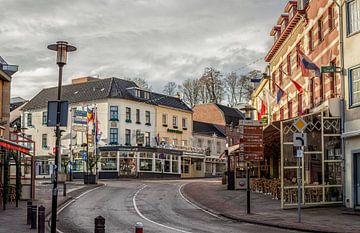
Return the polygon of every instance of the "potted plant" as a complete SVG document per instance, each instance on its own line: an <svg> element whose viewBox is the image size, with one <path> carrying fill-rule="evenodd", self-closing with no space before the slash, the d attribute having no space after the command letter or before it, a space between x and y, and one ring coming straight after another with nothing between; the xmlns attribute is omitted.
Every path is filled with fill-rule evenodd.
<svg viewBox="0 0 360 233"><path fill-rule="evenodd" d="M88 163L88 171L84 176L84 184L96 184L97 182L96 176L97 171L96 170L94 174L94 169L96 166L100 157L100 156L96 154L97 155L90 155L87 161Z"/></svg>

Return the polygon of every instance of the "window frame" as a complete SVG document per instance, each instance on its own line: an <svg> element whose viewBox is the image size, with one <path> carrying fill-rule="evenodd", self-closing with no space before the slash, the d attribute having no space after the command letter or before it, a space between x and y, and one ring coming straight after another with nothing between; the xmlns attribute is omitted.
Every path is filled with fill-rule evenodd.
<svg viewBox="0 0 360 233"><path fill-rule="evenodd" d="M119 141L118 128L110 128L109 133L109 144L112 145L118 145L119 143ZM115 139L117 140L114 140Z"/></svg>
<svg viewBox="0 0 360 233"><path fill-rule="evenodd" d="M317 23L318 25L318 44L319 44L323 43L321 42L324 41L324 18L323 17L319 18L319 19Z"/></svg>
<svg viewBox="0 0 360 233"><path fill-rule="evenodd" d="M42 112L42 125L47 125L47 111L43 111L45 112Z"/></svg>
<svg viewBox="0 0 360 233"><path fill-rule="evenodd" d="M42 144L41 144L43 149L47 149L48 147L48 135L46 134L42 134L42 142L41 140Z"/></svg>
<svg viewBox="0 0 360 233"><path fill-rule="evenodd" d="M145 111L145 125L149 125L150 127L151 123L151 120L150 111Z"/></svg>
<svg viewBox="0 0 360 233"><path fill-rule="evenodd" d="M32 127L33 126L32 121L32 113L27 113L27 117L26 122L28 127Z"/></svg>
<svg viewBox="0 0 360 233"><path fill-rule="evenodd" d="M173 125L173 128L178 128L178 117L177 116L173 116L173 123L172 121Z"/></svg>
<svg viewBox="0 0 360 233"><path fill-rule="evenodd" d="M187 127L188 123L187 124L187 119L188 118L184 117L182 119L182 126L183 130L185 130L189 127Z"/></svg>
<svg viewBox="0 0 360 233"><path fill-rule="evenodd" d="M130 107L126 107L126 117L125 121L131 123L131 108Z"/></svg>
<svg viewBox="0 0 360 233"><path fill-rule="evenodd" d="M162 116L162 125L166 127L167 127L168 123L168 115L165 113L163 113ZM165 118L165 123L164 121Z"/></svg>
<svg viewBox="0 0 360 233"><path fill-rule="evenodd" d="M117 121L119 120L118 107L119 106L115 106L113 105L109 107L110 112L109 113L109 117L111 121Z"/></svg>
<svg viewBox="0 0 360 233"><path fill-rule="evenodd" d="M360 65L356 66L355 66L348 69L349 79L349 108L355 108L360 107L360 100L358 103L354 103L353 100L353 70L355 70L359 69L359 73L360 71ZM360 78L359 81L357 82L360 82ZM359 75L360 77L360 74Z"/></svg>
<svg viewBox="0 0 360 233"><path fill-rule="evenodd" d="M136 122L137 124L141 124L141 118L140 113L140 109L136 109Z"/></svg>
<svg viewBox="0 0 360 233"><path fill-rule="evenodd" d="M131 130L129 129L125 129L125 145L131 146Z"/></svg>
<svg viewBox="0 0 360 233"><path fill-rule="evenodd" d="M351 36L355 34L360 32L360 19L359 6L359 2L356 0L348 0L346 3L346 13L347 13L346 17L347 23L346 21L347 35L350 36ZM358 21L359 19L358 25L359 23L358 28L357 30L351 31L350 21L351 23L352 21L350 19L350 4L354 3L357 5L358 15Z"/></svg>

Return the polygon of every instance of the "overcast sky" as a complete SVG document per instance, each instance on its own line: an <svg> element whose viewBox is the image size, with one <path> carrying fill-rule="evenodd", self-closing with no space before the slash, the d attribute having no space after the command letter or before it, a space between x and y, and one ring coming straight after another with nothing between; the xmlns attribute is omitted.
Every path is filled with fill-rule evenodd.
<svg viewBox="0 0 360 233"><path fill-rule="evenodd" d="M55 52L48 50L46 46L59 40L64 40L77 47L77 51L69 55L68 63L64 69L64 84L70 83L71 78L83 76L118 77L141 77L147 80L155 91L161 91L165 82L172 81L180 83L185 79L200 76L205 67L212 66L226 73L236 70L239 74L251 69L265 69L263 61L247 66L254 61L263 58L272 43L269 33L283 9L287 0L96 0L64 0L60 1L46 0L0 0L1 7L0 34L0 55L10 64L19 65L19 71L13 76L12 89L12 96L20 96L30 99L43 88L57 85L58 68L55 62Z"/></svg>

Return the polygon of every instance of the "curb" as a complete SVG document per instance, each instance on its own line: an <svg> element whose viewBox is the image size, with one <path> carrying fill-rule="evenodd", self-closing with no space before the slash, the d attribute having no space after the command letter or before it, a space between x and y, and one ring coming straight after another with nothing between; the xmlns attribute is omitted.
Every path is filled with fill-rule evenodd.
<svg viewBox="0 0 360 233"><path fill-rule="evenodd" d="M58 202L57 206L57 210L68 203L74 199L75 199L83 193L87 191L95 189L105 185L102 183L94 185L90 186L92 187L87 186L77 189L68 193L67 194L66 198ZM47 208L47 210L45 213L45 218L47 223L46 226L47 230L50 230L50 222L51 212L51 208Z"/></svg>
<svg viewBox="0 0 360 233"><path fill-rule="evenodd" d="M184 187L189 184L185 184L180 191L192 204L207 211L211 213L227 219L239 222L243 222L253 224L271 227L288 230L293 230L305 232L326 233L342 233L339 231L334 231L322 230L314 228L314 226L302 227L298 226L294 226L287 224L275 223L265 222L253 219L249 219L248 217L241 217L228 214L216 211L198 202L192 198L184 191ZM254 214L249 215L254 217Z"/></svg>

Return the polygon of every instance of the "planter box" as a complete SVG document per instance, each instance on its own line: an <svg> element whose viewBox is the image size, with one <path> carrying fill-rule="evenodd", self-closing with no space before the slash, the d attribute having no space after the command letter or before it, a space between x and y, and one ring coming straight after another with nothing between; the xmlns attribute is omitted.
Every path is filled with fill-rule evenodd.
<svg viewBox="0 0 360 233"><path fill-rule="evenodd" d="M97 182L96 175L88 174L90 175L84 174L84 184L97 184Z"/></svg>

